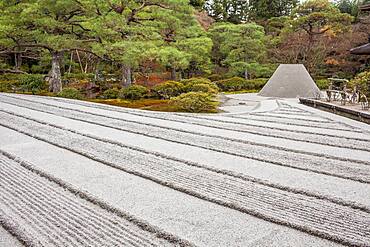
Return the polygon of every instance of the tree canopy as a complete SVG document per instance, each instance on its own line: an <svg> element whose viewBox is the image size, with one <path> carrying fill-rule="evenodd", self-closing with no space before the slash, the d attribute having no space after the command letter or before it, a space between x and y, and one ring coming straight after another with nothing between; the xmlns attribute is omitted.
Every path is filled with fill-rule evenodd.
<svg viewBox="0 0 370 247"><path fill-rule="evenodd" d="M365 1L353 0L341 0L334 3L327 0L309 0L302 2L295 0L191 0L41 0L32 0L22 1L10 0L0 2L0 73L43 73L49 84L51 92L59 92L62 88L63 75L73 73L95 73L95 79L99 73L116 76L122 86L128 86L144 75L148 79L152 73L169 74L169 79L176 80L189 77L218 74L222 77L241 76L248 78L261 77L268 77L279 63L304 63L314 75L323 76L336 70L346 73L354 73L366 68L368 61L349 55L349 49L366 42L369 30L366 20L366 14L359 12L359 5Z"/></svg>

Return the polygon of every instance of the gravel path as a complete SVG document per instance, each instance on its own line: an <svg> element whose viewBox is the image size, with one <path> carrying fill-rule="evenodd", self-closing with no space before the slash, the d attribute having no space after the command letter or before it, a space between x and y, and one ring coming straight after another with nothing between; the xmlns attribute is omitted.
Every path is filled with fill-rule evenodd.
<svg viewBox="0 0 370 247"><path fill-rule="evenodd" d="M103 128L170 143L183 145L224 155L253 160L267 166L274 166L327 176L328 180L338 178L369 187L370 181L370 135L362 129L321 116L281 102L278 109L265 113L256 113L222 116L217 116L156 113L104 106L67 100L0 94L0 125L4 127L95 161L102 165L154 182L159 185L239 212L349 246L370 246L370 207L358 201L339 198L335 195L317 193L314 189L310 190L286 185L236 172L232 169L222 169L208 162L202 163L177 157L164 151L153 151L145 146L130 145L123 140L93 134L49 121L40 115L45 114ZM76 191L83 194L82 190L69 191L62 182L53 181L29 168L28 163L3 153L0 157L0 210L1 224L21 241L30 245L113 246L121 244L139 246L152 245L191 245L191 243L138 219L103 202L76 196ZM300 148L279 146L277 141L271 144L237 137L237 133L246 133L283 141L292 141L315 147L330 150L336 149L361 154L358 159L353 155L331 153L325 154L315 151L304 151ZM267 118L275 127L268 128L267 122L258 123L255 117ZM299 121L317 124L306 129ZM321 134L327 123L332 133ZM125 228L118 227L121 232L114 232L115 227L122 224ZM253 119L251 124L246 123L249 116ZM342 135L335 133L335 128L341 133L347 133ZM200 126L191 130L190 125ZM112 114L116 108L119 114ZM64 206L73 204L78 206L72 207ZM290 126L300 126L296 130ZM229 137L226 133L236 133ZM183 125L190 127L178 128Z"/></svg>

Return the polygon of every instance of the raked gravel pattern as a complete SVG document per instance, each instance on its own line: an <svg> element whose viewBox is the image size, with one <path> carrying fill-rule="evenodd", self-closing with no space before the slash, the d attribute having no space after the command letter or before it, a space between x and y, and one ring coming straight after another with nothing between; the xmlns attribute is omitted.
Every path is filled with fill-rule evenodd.
<svg viewBox="0 0 370 247"><path fill-rule="evenodd" d="M178 115L166 116L158 116L158 114L138 113L134 112L133 114L137 114L142 116L179 122L186 123L196 124L201 126L217 128L266 136L307 142L320 144L337 147L353 148L353 149L369 151L370 153L370 136L364 136L360 135L352 136L347 136L319 133L300 131L295 131L290 129L276 128L260 125L261 126L243 123L245 124L240 124L233 122L211 120L211 119L186 116L177 114ZM2 97L0 101L4 102L8 102L15 105L21 104L25 107L32 107L32 102L34 105L32 109L38 108L41 109L40 106L29 100L24 100L24 102L16 102L16 98L6 97ZM338 125L339 130L345 129L345 126ZM47 106L54 106L51 104L42 103ZM330 122L329 120L323 119L324 123ZM67 109L64 107L60 107L58 108ZM132 115L132 112L126 112Z"/></svg>
<svg viewBox="0 0 370 247"><path fill-rule="evenodd" d="M93 114L86 112L68 109L59 107L59 108L48 105L30 102L31 101L24 102L12 99L11 98L9 103L18 106L26 105L24 107L35 110L49 113L81 121L95 124L133 133L161 139L168 141L199 147L210 150L262 161L268 164L272 164L290 167L353 180L366 183L370 183L370 165L362 161L353 160L349 159L345 160L335 157L323 157L319 154L307 154L293 150L289 150L277 147L273 147L245 141L222 137L205 135L201 133L193 132L186 132L183 130L166 128L166 127L125 120L126 119Z"/></svg>
<svg viewBox="0 0 370 247"><path fill-rule="evenodd" d="M143 150L126 146L122 143L116 143L75 132L59 126L50 125L11 113L0 112L0 124L17 131L34 137L41 140L83 155L107 165L151 180L163 185L197 197L215 203L280 224L292 227L311 234L344 244L358 246L366 246L370 241L370 214L368 209L358 209L329 201L260 184L213 171L184 162L179 161Z"/></svg>
<svg viewBox="0 0 370 247"><path fill-rule="evenodd" d="M252 141L218 134L223 130L282 140L295 141L300 144L321 145L346 150L361 150L362 154L368 153L370 158L370 133L362 129L313 113L280 101L276 110L241 114L207 115L161 113L127 109L59 98L0 94L0 125L23 134L98 162L102 165L146 179L179 192L278 224L290 227L312 235L350 246L370 246L370 208L355 201L349 201L312 191L289 187L219 168L207 162L203 164L170 156L164 152L156 152L137 146L131 146L120 140L114 140L77 131L36 117L38 112L124 132L229 155L258 161L267 166L276 165L290 169L296 169L349 180L365 185L370 184L370 159L322 154L318 151L308 152L293 147L289 148L260 141L256 138ZM120 210L66 183L36 169L26 161L0 150L0 224L26 246L192 246L189 242L155 227L145 221ZM203 133L201 128L211 128L217 130L214 134L210 132ZM194 129L180 128L181 124L193 125ZM30 110L31 114L27 114L24 110Z"/></svg>
<svg viewBox="0 0 370 247"><path fill-rule="evenodd" d="M28 97L11 94L3 94L0 96L4 96L23 99L27 101L29 100L39 102L51 104L58 104L54 102L57 102L71 104L77 106L85 106L91 108L101 109L109 111L125 113L137 116L148 117L167 120L167 121L184 122L202 126L200 122L192 122L198 119L204 119L213 120L218 116L222 116L222 119L228 119L227 117L239 119L246 119L249 121L259 123L257 124L253 124L243 121L243 125L271 128L270 123L280 125L282 130L289 131L297 131L294 127L298 126L339 131L349 131L353 133L361 133L362 131L352 126L349 126L340 122L329 120L322 124L318 124L304 120L299 121L289 119L288 121L281 118L276 119L272 118L262 117L252 113L244 114L211 115L197 114L184 114L153 112L113 107L108 105L97 104L80 101L75 101L61 98L43 97L38 96ZM298 110L302 111L301 109L295 108L296 112ZM269 125L265 126L267 122ZM264 134L263 132L257 134ZM224 120L219 122L225 122ZM207 127L213 127L212 125Z"/></svg>
<svg viewBox="0 0 370 247"><path fill-rule="evenodd" d="M73 190L64 184L55 182L43 174L38 173L32 170L32 166L0 151L0 223L10 232L18 238L20 242L27 246L121 246L191 246L191 244L171 237L155 229L145 230L149 226L141 227L145 224L138 225L134 218L125 215L128 219L116 212L111 212L97 205L96 201L88 201L77 195L79 191Z"/></svg>

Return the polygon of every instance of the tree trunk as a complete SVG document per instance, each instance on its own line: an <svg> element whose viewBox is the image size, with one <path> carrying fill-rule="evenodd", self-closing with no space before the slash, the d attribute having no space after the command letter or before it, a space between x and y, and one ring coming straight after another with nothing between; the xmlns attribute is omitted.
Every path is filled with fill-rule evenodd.
<svg viewBox="0 0 370 247"><path fill-rule="evenodd" d="M21 70L22 60L21 53L14 53L15 62L15 66L14 68L16 71Z"/></svg>
<svg viewBox="0 0 370 247"><path fill-rule="evenodd" d="M176 73L176 68L172 67L174 68L171 68L171 80L176 81L177 78Z"/></svg>
<svg viewBox="0 0 370 247"><path fill-rule="evenodd" d="M62 52L53 52L51 53L52 57L52 66L51 71L50 71L48 80L49 84L49 91L55 93L59 93L62 89L61 71L60 64L63 54Z"/></svg>
<svg viewBox="0 0 370 247"><path fill-rule="evenodd" d="M132 76L131 67L129 66L123 65L122 68L122 77L121 84L123 87L127 87L131 85L132 83Z"/></svg>
<svg viewBox="0 0 370 247"><path fill-rule="evenodd" d="M98 60L95 68L94 78L95 82L99 82L103 81L103 77L100 65L100 60Z"/></svg>
<svg viewBox="0 0 370 247"><path fill-rule="evenodd" d="M248 79L249 75L248 71L249 70L245 69L244 74L245 79L248 80L249 78Z"/></svg>

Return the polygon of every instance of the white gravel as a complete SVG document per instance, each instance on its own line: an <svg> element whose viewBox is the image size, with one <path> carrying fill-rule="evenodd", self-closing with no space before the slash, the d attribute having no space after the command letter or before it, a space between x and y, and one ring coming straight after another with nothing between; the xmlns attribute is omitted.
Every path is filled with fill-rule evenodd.
<svg viewBox="0 0 370 247"><path fill-rule="evenodd" d="M10 246L15 247L19 247L24 246L19 241L6 230L2 227L0 225L0 246L2 247L6 247Z"/></svg>
<svg viewBox="0 0 370 247"><path fill-rule="evenodd" d="M361 160L368 161L368 152L364 152L361 150L343 148L336 146L327 146L331 143L326 142L322 145L318 145L308 142L302 137L300 141L296 140L287 139L282 136L278 138L267 133L254 131L254 134L250 133L232 131L218 128L208 128L213 126L196 125L184 123L184 117L173 114L152 112L118 108L118 109L110 106L86 103L87 102L76 102L70 103L70 100L49 98L50 99L37 97L37 101L45 101L49 104L55 104L54 101L58 102L58 106L73 108L98 114L107 114L110 116L118 117L132 121L138 121L144 123L154 123L157 125L189 131L195 131L210 135L218 135L224 137L245 140L266 145L272 145L288 149L292 147L298 151L307 151L326 155L330 155L345 158L343 159L350 158ZM350 128L354 130L353 136L356 138L366 135L368 140L370 133L357 132L363 130ZM284 125L281 127L288 129L294 129L294 125ZM338 123L333 121L333 124L342 126L348 130L348 126ZM292 123L281 118L278 120L283 122ZM312 125L312 123L305 120L304 123L307 125ZM364 143L365 149L369 149L367 143ZM190 114L186 114L186 116L193 116ZM109 109L109 113L105 111Z"/></svg>
<svg viewBox="0 0 370 247"><path fill-rule="evenodd" d="M7 141L1 144L0 148L23 158L31 162L40 169L76 186L82 191L86 191L105 201L110 204L127 211L167 231L186 238L199 246L269 246L269 242L274 244L270 246L305 246L306 243L310 243L314 246L340 246L334 243L285 227L270 223L237 211L217 205L159 185L151 181L104 166L97 162L71 152L34 139L4 128L0 126L0 138Z"/></svg>
<svg viewBox="0 0 370 247"><path fill-rule="evenodd" d="M175 237L202 246L272 246L299 246L309 242L314 246L331 246L336 244L313 236L318 236L348 245L368 246L370 233L370 162L369 129L365 126L339 120L307 110L289 101L275 101L279 106L235 114L205 115L155 113L60 99L0 94L0 148L30 162L44 171L95 196L104 202L126 212ZM240 229L240 224L249 226Z"/></svg>

